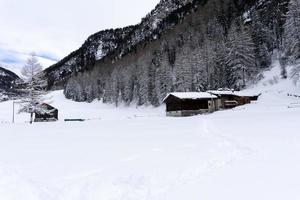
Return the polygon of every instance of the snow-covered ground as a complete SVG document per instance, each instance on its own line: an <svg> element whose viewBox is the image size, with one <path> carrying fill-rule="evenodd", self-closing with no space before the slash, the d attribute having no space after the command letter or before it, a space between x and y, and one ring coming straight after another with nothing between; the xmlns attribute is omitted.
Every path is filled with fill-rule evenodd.
<svg viewBox="0 0 300 200"><path fill-rule="evenodd" d="M276 67L265 73L265 79L247 92L261 92L262 96L257 102L231 110L215 112L214 114L183 118L165 118L164 108L142 108L126 107L116 108L112 105L105 105L98 102L88 103L77 103L64 99L62 91L52 92L52 104L59 109L60 122L33 124L23 123L30 117L26 115L16 115L16 123L11 125L12 111L12 102L0 103L0 200L7 200L172 200L200 200L228 200L265 200L300 199L300 122L300 98L287 96L288 93L300 95L300 88L295 87L289 80L279 80L280 69ZM63 118L84 118L89 120L83 122L64 123Z"/></svg>

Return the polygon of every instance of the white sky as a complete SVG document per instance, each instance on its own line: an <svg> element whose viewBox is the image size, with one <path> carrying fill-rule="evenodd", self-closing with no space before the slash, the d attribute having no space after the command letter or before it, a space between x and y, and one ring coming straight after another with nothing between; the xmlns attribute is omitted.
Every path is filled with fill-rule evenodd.
<svg viewBox="0 0 300 200"><path fill-rule="evenodd" d="M83 1L69 0L0 0L0 63L14 66L14 68L23 66L27 57L32 51L47 59L41 59L42 63L47 66L54 62L50 60L58 60L80 47L88 36L103 29L122 27L138 23L143 17L155 7L159 0L85 0Z"/></svg>

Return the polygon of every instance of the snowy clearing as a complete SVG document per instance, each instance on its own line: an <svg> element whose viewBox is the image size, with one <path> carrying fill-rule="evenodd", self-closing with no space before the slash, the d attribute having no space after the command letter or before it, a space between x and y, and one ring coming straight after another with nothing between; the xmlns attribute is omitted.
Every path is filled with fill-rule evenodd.
<svg viewBox="0 0 300 200"><path fill-rule="evenodd" d="M299 124L300 107L294 105L300 104L300 98L287 96L287 93L295 94L298 89L289 80L283 81L276 78L280 72L277 67L266 73L266 78L254 88L248 90L263 93L259 101L233 110L221 111L208 115L183 118L171 118L165 117L164 107L156 108L116 108L112 105L104 105L98 102L88 103L76 103L65 99L61 91L52 92L52 104L59 109L60 122L35 124L31 125L23 122L29 119L28 115L16 115L16 124L11 124L12 102L0 103L0 199L5 200L129 200L183 199L196 200L202 199L211 200L229 199L233 200L300 199L300 143ZM83 122L63 122L63 118L84 118L90 120Z"/></svg>

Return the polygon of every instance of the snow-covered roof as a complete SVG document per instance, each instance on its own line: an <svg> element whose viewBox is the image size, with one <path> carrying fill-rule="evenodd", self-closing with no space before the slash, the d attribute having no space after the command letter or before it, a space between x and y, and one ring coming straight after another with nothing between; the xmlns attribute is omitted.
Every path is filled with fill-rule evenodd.
<svg viewBox="0 0 300 200"><path fill-rule="evenodd" d="M239 91L234 93L237 94L240 96L247 97L259 96L262 94L248 92L244 91Z"/></svg>
<svg viewBox="0 0 300 200"><path fill-rule="evenodd" d="M207 92L173 92L175 93L171 93L166 96L163 101L165 101L170 95L171 97L171 95L176 97L180 99L195 99L193 100L198 99L214 99L218 98L218 97L214 95Z"/></svg>
<svg viewBox="0 0 300 200"><path fill-rule="evenodd" d="M220 90L211 90L206 92L216 95L233 95L241 97L246 97L257 96L260 94L251 94L247 92L241 91L222 90L218 91Z"/></svg>
<svg viewBox="0 0 300 200"><path fill-rule="evenodd" d="M237 95L238 96L237 92L236 92L229 90L219 90L221 91L217 90L211 90L206 92L216 95Z"/></svg>

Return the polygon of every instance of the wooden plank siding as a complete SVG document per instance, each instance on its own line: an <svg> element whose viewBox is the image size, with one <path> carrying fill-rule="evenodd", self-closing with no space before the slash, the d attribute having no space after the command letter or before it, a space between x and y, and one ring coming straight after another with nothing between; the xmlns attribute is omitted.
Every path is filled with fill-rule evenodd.
<svg viewBox="0 0 300 200"><path fill-rule="evenodd" d="M190 116L205 113L213 112L217 110L218 110L218 105L220 104L216 101L219 99L207 99L209 98L203 99L181 99L176 97L172 95L171 95L165 100L166 106L166 111L168 116Z"/></svg>

